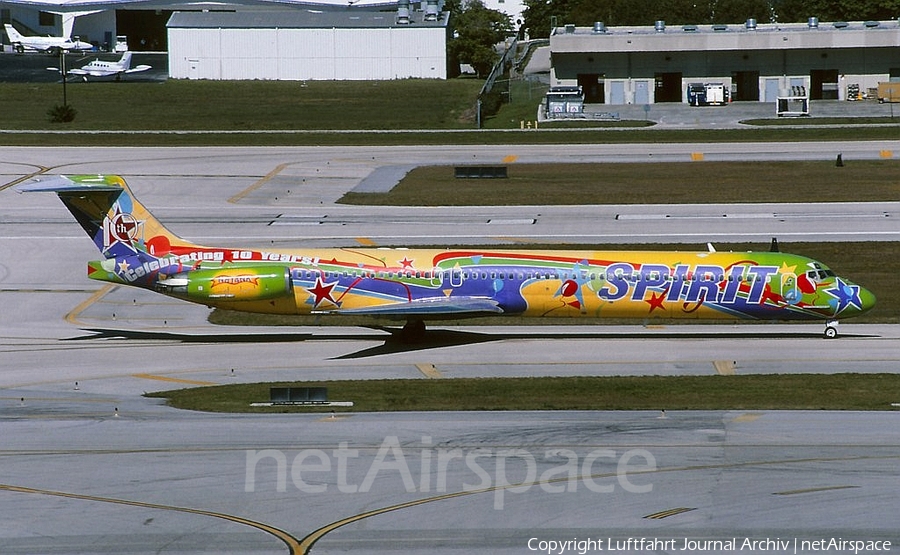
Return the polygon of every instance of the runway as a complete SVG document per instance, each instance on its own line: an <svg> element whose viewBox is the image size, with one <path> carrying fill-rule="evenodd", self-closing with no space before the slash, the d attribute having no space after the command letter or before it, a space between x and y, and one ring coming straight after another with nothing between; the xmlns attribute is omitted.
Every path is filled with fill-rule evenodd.
<svg viewBox="0 0 900 555"><path fill-rule="evenodd" d="M819 411L509 412L233 416L176 411L140 393L195 385L303 379L447 378L484 376L643 375L717 375L768 373L896 372L900 361L900 329L895 325L842 325L840 340L823 341L819 325L455 327L429 348L386 349L383 331L340 327L223 329L207 324L207 308L86 280L83 266L98 253L54 195L19 195L7 186L0 189L0 491L2 553L372 553L554 553L551 542L570 542L568 551L675 552L691 541L689 552L731 553L749 540L774 553L843 552L835 541L900 542L896 526L900 439L894 412L840 413ZM567 147L206 149L0 149L2 184L36 173L120 173L155 214L184 237L201 242L348 244L423 244L447 236L483 242L568 241L579 232L571 221L601 214L584 241L620 241L640 228L646 241L693 241L755 236L750 222L779 213L788 232L848 241L863 231L872 239L896 240L895 202L827 207L849 221L817 217L823 206L728 206L741 226L714 216L722 207L678 206L441 209L427 215L405 209L370 211L331 204L377 168L404 162L457 164L459 160L591 160L649 156L682 159L697 145L582 146ZM774 145L712 145L708 156L769 155L826 156L820 144ZM875 157L899 145L891 142L841 145L845 153ZM638 539L663 541L645 549Z"/></svg>

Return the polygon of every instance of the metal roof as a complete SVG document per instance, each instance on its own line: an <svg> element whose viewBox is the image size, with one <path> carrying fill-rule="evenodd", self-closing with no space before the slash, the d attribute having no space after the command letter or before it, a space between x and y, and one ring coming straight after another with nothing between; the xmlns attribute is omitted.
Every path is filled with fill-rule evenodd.
<svg viewBox="0 0 900 555"><path fill-rule="evenodd" d="M691 51L758 50L900 47L900 28L897 21L881 21L821 23L771 24L751 24L748 20L747 24L725 25L665 25L661 22L655 26L631 27L605 27L601 23L589 28L570 25L555 28L550 38L552 53L577 52L668 52Z"/></svg>
<svg viewBox="0 0 900 555"><path fill-rule="evenodd" d="M2 7L15 6L38 9L55 13L82 12L89 10L122 9L227 9L232 7L253 6L293 6L327 10L369 8L375 6L396 6L396 0L1 0Z"/></svg>
<svg viewBox="0 0 900 555"><path fill-rule="evenodd" d="M167 24L167 28L238 28L261 29L288 28L309 29L332 28L439 28L446 27L449 13L445 12L435 21L424 21L424 12L410 12L410 23L404 24L397 23L397 11L370 11L300 9L293 10L254 12L243 11L237 12L174 12Z"/></svg>

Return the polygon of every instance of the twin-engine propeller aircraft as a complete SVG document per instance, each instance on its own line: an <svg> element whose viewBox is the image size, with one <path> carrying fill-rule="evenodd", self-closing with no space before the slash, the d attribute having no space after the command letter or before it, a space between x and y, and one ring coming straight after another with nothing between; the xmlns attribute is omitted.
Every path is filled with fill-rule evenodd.
<svg viewBox="0 0 900 555"><path fill-rule="evenodd" d="M723 252L516 250L477 248L452 250L351 248L280 250L204 247L185 241L168 230L140 204L119 176L50 176L20 187L20 191L55 191L106 258L87 264L90 279L140 287L207 306L257 313L374 315L407 321L402 334L411 340L423 334L425 320L497 315L532 317L634 318L711 318L765 320L824 320L826 338L837 337L837 319L860 315L875 306L874 294L837 275L822 263L805 257L777 252Z"/></svg>
<svg viewBox="0 0 900 555"><path fill-rule="evenodd" d="M153 66L147 65L139 65L132 68L131 66L133 53L126 50L118 61L104 61L97 59L79 68L71 69L67 73L80 76L87 82L89 76L94 77L105 77L114 76L118 82L123 74L130 74L149 70ZM59 71L59 68L46 68L50 70Z"/></svg>
<svg viewBox="0 0 900 555"><path fill-rule="evenodd" d="M51 53L57 53L62 50L67 51L77 50L77 51L93 49L93 45L89 43L78 40L73 40L68 36L54 37L56 36L22 36L12 25L8 23L4 25L10 42L18 53L22 53L27 48L40 51L47 51Z"/></svg>

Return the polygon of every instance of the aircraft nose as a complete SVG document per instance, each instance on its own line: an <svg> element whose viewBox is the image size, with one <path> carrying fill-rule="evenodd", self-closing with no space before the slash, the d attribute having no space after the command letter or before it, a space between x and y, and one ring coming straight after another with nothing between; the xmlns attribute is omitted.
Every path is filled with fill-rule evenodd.
<svg viewBox="0 0 900 555"><path fill-rule="evenodd" d="M859 293L860 303L861 304L860 313L866 312L874 307L876 303L876 299L875 295L866 288L860 287Z"/></svg>
<svg viewBox="0 0 900 555"><path fill-rule="evenodd" d="M874 294L863 287L843 278L836 277L832 287L825 291L834 298L830 302L833 309L833 314L835 318L840 317L850 317L862 314L874 307L876 302Z"/></svg>

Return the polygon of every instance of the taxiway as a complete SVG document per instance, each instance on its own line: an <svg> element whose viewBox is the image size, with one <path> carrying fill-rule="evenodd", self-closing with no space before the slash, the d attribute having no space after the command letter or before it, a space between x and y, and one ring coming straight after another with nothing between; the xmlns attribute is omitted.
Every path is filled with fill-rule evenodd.
<svg viewBox="0 0 900 555"><path fill-rule="evenodd" d="M355 328L221 329L206 323L207 309L139 291L103 286L84 277L84 262L97 257L93 246L54 195L20 195L0 185L0 508L2 553L335 553L458 552L535 553L542 542L595 539L607 547L638 538L674 539L675 552L687 541L787 540L790 549L804 540L900 541L896 527L900 442L895 412L843 413L810 411L415 413L328 415L215 415L176 411L140 393L203 384L309 379L551 375L678 374L896 372L900 361L900 332L896 326L842 324L842 339L825 342L818 325L455 328L429 349L385 349L385 332ZM116 173L124 175L143 202L178 233L197 242L229 240L358 244L357 237L377 237L376 244L434 243L441 235L479 240L574 236L569 221L591 210L608 215L581 235L586 243L604 235L611 243L642 228L647 241L696 241L695 233L716 241L741 233L717 215L721 207L563 207L557 212L530 207L436 211L438 223L406 209L375 211L337 207L331 203L380 167L412 162L454 164L461 160L585 160L689 156L696 145L631 145L627 146L384 148L206 149L0 149L0 174L6 184L40 173ZM814 216L824 207L770 205L726 208L749 222L780 213L797 234L832 232L831 240L851 239L870 214L897 212L895 202L828 207L861 218L848 224ZM707 156L833 157L818 145L710 145ZM872 217L871 238L898 239L893 217ZM864 157L897 150L897 142L840 145ZM471 218L460 234L455 217ZM684 210L690 217L658 218ZM293 224L275 224L287 213Z"/></svg>

